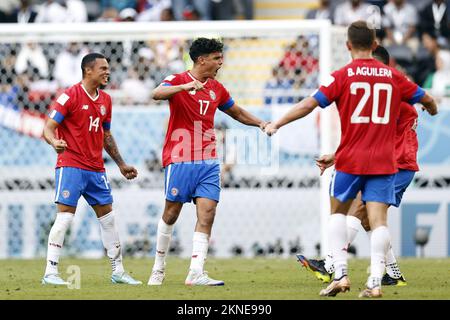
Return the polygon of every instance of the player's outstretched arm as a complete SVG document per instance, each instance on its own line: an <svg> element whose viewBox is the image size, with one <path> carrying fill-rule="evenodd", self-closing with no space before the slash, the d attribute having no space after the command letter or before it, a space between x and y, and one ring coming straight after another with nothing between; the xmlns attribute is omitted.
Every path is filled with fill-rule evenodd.
<svg viewBox="0 0 450 320"><path fill-rule="evenodd" d="M110 130L104 130L104 148L105 150L115 162L118 166L122 174L126 179L130 180L136 178L138 173L135 168L126 164L121 156L114 138Z"/></svg>
<svg viewBox="0 0 450 320"><path fill-rule="evenodd" d="M438 112L437 105L435 100L430 94L426 93L425 94L420 101L420 102L423 106L423 109L427 111L430 115L436 115Z"/></svg>
<svg viewBox="0 0 450 320"><path fill-rule="evenodd" d="M155 100L165 100L169 99L174 95L179 92L185 91L189 91L196 90L194 91L202 90L203 86L201 82L197 80L192 81L192 82L180 85L173 85L175 86L161 84L156 88L152 91L152 98Z"/></svg>
<svg viewBox="0 0 450 320"><path fill-rule="evenodd" d="M67 145L66 141L61 139L57 139L55 133L56 128L59 126L59 123L52 119L48 119L44 127L43 134L43 136L47 143L53 147L57 153L61 153L64 152L67 147Z"/></svg>
<svg viewBox="0 0 450 320"><path fill-rule="evenodd" d="M287 112L283 117L276 121L266 126L265 132L270 136L276 133L278 129L287 124L296 120L304 117L310 113L318 106L318 102L315 98L311 97L307 97L298 103Z"/></svg>
<svg viewBox="0 0 450 320"><path fill-rule="evenodd" d="M263 131L267 124L268 123L264 121L255 116L246 110L242 108L236 104L233 105L233 106L225 111L224 112L234 119L246 125L253 126L258 126Z"/></svg>

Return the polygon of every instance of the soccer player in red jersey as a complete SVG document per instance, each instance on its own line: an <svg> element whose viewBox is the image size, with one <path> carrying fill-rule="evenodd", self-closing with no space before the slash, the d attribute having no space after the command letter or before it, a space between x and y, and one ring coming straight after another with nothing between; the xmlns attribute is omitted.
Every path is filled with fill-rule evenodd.
<svg viewBox="0 0 450 320"><path fill-rule="evenodd" d="M210 278L204 270L204 265L207 254L209 241L220 193L220 168L215 150L214 117L217 109L246 125L258 127L263 130L266 123L251 114L236 104L222 84L214 79L223 62L223 44L216 39L199 38L192 42L189 53L194 63L192 70L168 76L153 92L153 99L158 100L169 100L170 112L169 123L163 149L163 165L165 169L165 192L166 198L164 211L158 225L155 262L147 285L161 285L165 277L165 259L170 242L174 226L184 203L194 201L197 209L197 221L193 238L193 247L189 272L185 281L185 285L204 285L211 286L224 285L223 281Z"/></svg>
<svg viewBox="0 0 450 320"><path fill-rule="evenodd" d="M415 108L404 102L401 102L400 111L397 123L395 149L397 166L399 170L395 175L395 208L400 205L403 194L413 179L415 174L419 169L417 162L418 141L416 133L418 114ZM358 193L357 197L353 202L348 212L346 221L347 227L348 246L353 242L361 226L370 234L370 227L365 206L361 199L361 193ZM309 270L313 272L317 278L325 282L329 282L334 271L332 256L329 252L324 260L309 259L302 255L297 255L298 261ZM390 285L405 286L407 283L400 270L391 245L390 244L386 259L386 274L383 275L382 281L382 285ZM316 162L322 173L335 162L335 154L321 156ZM378 46L372 53L374 58L388 65L390 59L389 54L384 47Z"/></svg>
<svg viewBox="0 0 450 320"><path fill-rule="evenodd" d="M437 113L437 107L433 98L398 71L372 58L372 52L377 46L374 29L369 28L365 21L356 21L349 26L347 46L351 53L352 62L332 74L313 95L302 100L280 119L266 126L267 135L272 135L282 126L307 115L318 106L325 107L336 101L341 123L341 141L336 153L336 170L330 186L331 204L331 214L328 225L329 242L335 268L334 281L325 289L321 290L320 296L334 296L340 292L346 292L351 288L347 270L347 251L342 249L347 245L346 215L353 200L360 190L362 194L362 201L366 204L370 226L372 230L371 245L371 273L367 282L367 288L359 295L363 297L381 297L381 281L385 268L385 258L391 240L387 226L387 210L390 204L395 204L394 176L397 171L395 152L395 135L401 100L413 104L421 102L429 113L433 115Z"/></svg>
<svg viewBox="0 0 450 320"><path fill-rule="evenodd" d="M96 213L100 224L102 241L112 266L111 282L116 283L124 283L134 285L141 284L123 270L121 247L115 224L115 219L112 204L113 200L109 183L105 172L102 154L103 147L118 166L123 176L128 179L134 179L137 175L137 170L133 167L126 164L122 158L112 134L110 130L112 109L111 97L99 88L108 83L110 72L109 65L106 58L98 53L90 53L83 58L81 65L83 77L82 81L69 88L59 96L52 106L50 115L44 129L44 138L58 153L55 178L56 193L55 200L58 212L54 223L49 234L46 271L42 280L42 284L63 285L69 284L61 278L58 271L58 265L65 234L73 219L79 198L83 196Z"/></svg>

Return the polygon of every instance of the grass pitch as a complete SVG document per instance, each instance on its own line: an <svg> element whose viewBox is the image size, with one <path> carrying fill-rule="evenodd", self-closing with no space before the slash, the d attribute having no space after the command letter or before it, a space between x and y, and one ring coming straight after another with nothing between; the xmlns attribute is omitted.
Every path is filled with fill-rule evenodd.
<svg viewBox="0 0 450 320"><path fill-rule="evenodd" d="M186 287L184 283L190 260L169 257L167 263L166 278L162 287L146 286L153 261L152 259L135 259L125 258L124 262L126 269L135 278L141 280L144 284L139 286L117 285L110 282L110 268L107 259L92 260L63 258L60 265L61 276L66 279L71 275L65 272L69 266L78 266L81 273L80 289L42 285L40 281L45 267L45 260L0 260L0 300L29 300L42 299L47 300L68 299L113 300L117 299L150 300L307 300L358 299L358 293L363 289L367 274L368 260L353 259L349 261L349 271L352 287L349 293L341 294L334 298L322 298L317 295L325 285L315 278L312 273L301 267L294 257L289 259L272 259L268 258L248 259L208 259L206 267L212 278L225 280L225 287ZM383 287L383 299L419 299L450 300L450 259L400 259L399 264L408 282L406 287Z"/></svg>

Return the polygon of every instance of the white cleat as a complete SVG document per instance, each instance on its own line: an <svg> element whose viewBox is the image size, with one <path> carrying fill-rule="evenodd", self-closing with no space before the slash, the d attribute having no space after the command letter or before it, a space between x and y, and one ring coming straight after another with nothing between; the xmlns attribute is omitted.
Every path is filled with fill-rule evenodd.
<svg viewBox="0 0 450 320"><path fill-rule="evenodd" d="M61 278L59 274L47 274L49 275L44 275L44 276L41 281L42 284L57 285L64 285L66 286L70 284L70 283L65 281Z"/></svg>
<svg viewBox="0 0 450 320"><path fill-rule="evenodd" d="M185 281L185 285L194 286L200 285L201 286L222 286L224 285L224 281L220 280L216 280L209 277L206 271L202 273L198 273L193 271L190 271Z"/></svg>
<svg viewBox="0 0 450 320"><path fill-rule="evenodd" d="M111 279L112 283L119 284L139 285L143 283L142 282L134 279L129 275L125 272L121 273L123 274L113 274L111 277Z"/></svg>
<svg viewBox="0 0 450 320"><path fill-rule="evenodd" d="M165 272L162 270L153 270L149 279L148 284L149 285L157 286L162 285L163 282L165 277Z"/></svg>

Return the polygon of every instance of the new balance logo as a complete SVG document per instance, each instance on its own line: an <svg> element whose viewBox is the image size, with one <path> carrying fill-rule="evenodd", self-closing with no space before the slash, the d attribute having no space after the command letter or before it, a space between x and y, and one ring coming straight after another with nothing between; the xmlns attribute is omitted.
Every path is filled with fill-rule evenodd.
<svg viewBox="0 0 450 320"><path fill-rule="evenodd" d="M83 105L82 108L82 110L88 110L89 109L89 105Z"/></svg>

